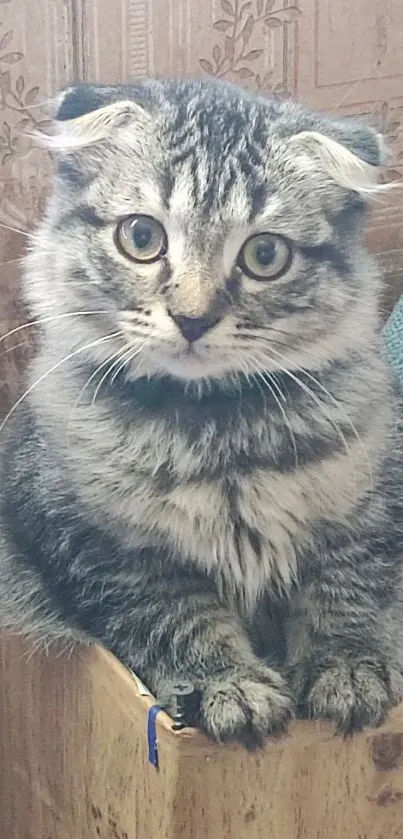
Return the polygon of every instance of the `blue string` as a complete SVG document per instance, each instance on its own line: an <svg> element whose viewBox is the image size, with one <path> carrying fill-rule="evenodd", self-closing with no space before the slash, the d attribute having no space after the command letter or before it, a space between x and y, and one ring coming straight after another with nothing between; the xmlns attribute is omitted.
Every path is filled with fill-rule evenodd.
<svg viewBox="0 0 403 839"><path fill-rule="evenodd" d="M158 705L154 705L149 709L147 726L148 744L148 758L150 763L158 769L159 762L158 761L158 752L157 737L156 720L158 713L163 709Z"/></svg>

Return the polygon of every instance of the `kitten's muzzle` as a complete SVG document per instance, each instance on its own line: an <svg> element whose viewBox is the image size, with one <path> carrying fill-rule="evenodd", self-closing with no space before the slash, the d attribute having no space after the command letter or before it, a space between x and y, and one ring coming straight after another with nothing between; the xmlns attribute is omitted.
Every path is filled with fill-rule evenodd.
<svg viewBox="0 0 403 839"><path fill-rule="evenodd" d="M221 320L221 316L212 313L197 317L191 317L174 313L170 310L168 310L168 314L176 324L184 338L191 344L201 338L206 332L212 328Z"/></svg>

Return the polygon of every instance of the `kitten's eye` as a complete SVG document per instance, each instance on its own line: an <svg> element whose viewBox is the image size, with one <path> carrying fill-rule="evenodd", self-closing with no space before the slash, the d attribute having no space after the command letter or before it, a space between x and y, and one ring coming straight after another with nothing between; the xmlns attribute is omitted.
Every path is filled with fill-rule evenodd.
<svg viewBox="0 0 403 839"><path fill-rule="evenodd" d="M116 231L116 243L119 249L124 255L137 262L146 263L151 263L158 260L166 253L167 247L167 239L165 231L161 224L151 217L144 215L132 215L119 222Z"/></svg>
<svg viewBox="0 0 403 839"><path fill-rule="evenodd" d="M254 279L263 281L276 278L286 271L290 264L292 256L292 252L290 247L286 240L279 236L267 233L263 233L252 236L245 242L238 255L238 264L245 274Z"/></svg>

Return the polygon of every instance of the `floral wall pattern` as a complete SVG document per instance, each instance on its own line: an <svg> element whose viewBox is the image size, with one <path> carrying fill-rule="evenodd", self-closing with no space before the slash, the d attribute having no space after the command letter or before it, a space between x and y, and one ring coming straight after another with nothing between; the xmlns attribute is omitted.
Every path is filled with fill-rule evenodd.
<svg viewBox="0 0 403 839"><path fill-rule="evenodd" d="M391 152L384 178L396 181L403 179L403 50L400 45L403 28L403 6L401 0L355 0L354 4L342 4L337 0L204 0L120 0L119 5L103 0L0 0L0 336L26 319L19 295L21 260L30 232L43 211L49 189L52 161L48 153L32 142L32 131L48 130L47 101L57 90L77 79L112 82L149 75L209 75L235 81L268 94L295 97L314 107L345 115L358 115L373 122L384 133ZM385 273L385 305L390 306L403 289L403 191L396 190L373 212L368 234L369 245L378 255ZM20 372L32 343L31 328L11 336L0 344L0 410L19 388Z"/></svg>
<svg viewBox="0 0 403 839"><path fill-rule="evenodd" d="M14 31L10 29L4 33L0 39L0 109L17 116L17 121L11 124L7 120L3 120L0 136L0 151L2 155L2 166L16 153L20 138L19 133L28 128L39 130L47 129L48 120L42 118L41 112L35 109L37 97L40 92L39 86L27 87L24 76L20 72L19 64L24 57L23 52L13 51Z"/></svg>
<svg viewBox="0 0 403 839"><path fill-rule="evenodd" d="M213 22L213 29L222 37L214 44L210 59L202 57L198 61L203 72L216 77L242 83L248 80L254 88L264 91L283 94L288 94L287 76L276 81L276 67L269 62L273 44L273 30L280 29L282 39L286 33L286 25L297 18L301 10L295 5L281 6L274 0L257 0L251 2L220 0L221 16Z"/></svg>

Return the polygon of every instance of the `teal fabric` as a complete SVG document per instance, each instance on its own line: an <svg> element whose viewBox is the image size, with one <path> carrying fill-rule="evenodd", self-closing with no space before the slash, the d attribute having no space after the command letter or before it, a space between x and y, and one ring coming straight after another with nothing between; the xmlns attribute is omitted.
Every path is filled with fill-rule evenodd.
<svg viewBox="0 0 403 839"><path fill-rule="evenodd" d="M384 354L394 370L401 388L403 389L403 295L396 305L383 331L383 340Z"/></svg>

